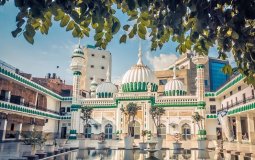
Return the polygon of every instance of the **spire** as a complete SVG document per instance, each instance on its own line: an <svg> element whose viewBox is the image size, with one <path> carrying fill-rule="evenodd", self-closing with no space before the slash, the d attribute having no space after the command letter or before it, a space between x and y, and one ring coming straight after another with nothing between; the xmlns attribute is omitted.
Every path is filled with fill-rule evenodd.
<svg viewBox="0 0 255 160"><path fill-rule="evenodd" d="M80 39L81 41L80 37L78 43L78 48L82 48L80 46Z"/></svg>
<svg viewBox="0 0 255 160"><path fill-rule="evenodd" d="M176 79L176 65L174 65L173 70L173 75L174 73L173 78L174 79Z"/></svg>
<svg viewBox="0 0 255 160"><path fill-rule="evenodd" d="M107 69L106 76L106 82L111 82L110 73L110 66L109 64Z"/></svg>
<svg viewBox="0 0 255 160"><path fill-rule="evenodd" d="M139 47L138 56L138 60L137 65L143 65L142 58L142 53L141 44L141 40L139 40Z"/></svg>

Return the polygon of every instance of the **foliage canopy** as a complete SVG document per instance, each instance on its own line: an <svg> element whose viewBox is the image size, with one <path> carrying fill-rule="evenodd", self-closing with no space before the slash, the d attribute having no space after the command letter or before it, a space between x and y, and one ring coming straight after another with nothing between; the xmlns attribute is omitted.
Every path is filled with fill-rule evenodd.
<svg viewBox="0 0 255 160"><path fill-rule="evenodd" d="M59 21L61 27L64 27L68 31L72 32L73 37L89 37L91 29L95 31L94 40L96 41L96 45L104 49L116 33L122 30L123 34L120 39L120 43L125 43L127 39L131 39L137 35L142 39L149 39L151 42L151 50L156 50L171 40L179 44L176 49L181 53L185 53L188 50L192 50L199 54L207 55L210 47L217 45L219 57L223 59L227 57L226 53L231 52L237 64L238 71L247 76L246 81L255 85L254 75L255 75L255 15L255 0L163 0L54 0L15 0L15 6L19 8L19 12L16 17L17 27L12 33L13 37L17 37L21 33L27 41L32 44L34 43L34 37L37 32L44 34L48 34L49 29L52 25L52 21ZM120 10L129 17L128 22L121 24L116 14L116 10ZM228 64L222 71L232 73L232 70ZM0 5L4 5L7 0L0 0Z"/></svg>

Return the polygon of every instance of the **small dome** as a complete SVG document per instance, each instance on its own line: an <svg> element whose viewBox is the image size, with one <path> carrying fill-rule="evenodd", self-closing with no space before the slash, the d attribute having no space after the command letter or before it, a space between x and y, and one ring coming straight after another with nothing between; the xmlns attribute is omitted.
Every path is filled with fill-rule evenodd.
<svg viewBox="0 0 255 160"><path fill-rule="evenodd" d="M118 89L117 88L113 83L109 82L104 82L102 83L98 86L96 90L97 98L109 98L113 97L113 94L118 92Z"/></svg>
<svg viewBox="0 0 255 160"><path fill-rule="evenodd" d="M74 49L72 56L73 57L83 57L84 55L84 53L81 47L80 48L80 44L78 47Z"/></svg>
<svg viewBox="0 0 255 160"><path fill-rule="evenodd" d="M97 87L96 92L97 98L112 98L114 93L117 93L118 91L117 87L112 83L111 84L110 73L109 64L108 67L106 75L107 78L105 82L102 83Z"/></svg>
<svg viewBox="0 0 255 160"><path fill-rule="evenodd" d="M168 81L166 85L165 86L165 90L164 94L167 96L179 96L186 95L186 90L184 88L184 83L183 85L182 81L178 80L175 75L175 66L174 69L174 76L172 80Z"/></svg>
<svg viewBox="0 0 255 160"><path fill-rule="evenodd" d="M153 92L157 91L158 86L157 84L157 80L155 76L153 71L147 66L143 64L142 59L142 55L141 48L140 46L138 56L139 58L137 64L132 67L126 72L122 79L122 91L125 92L144 92L148 91L148 87L150 87L150 90ZM149 86L147 85L150 84Z"/></svg>

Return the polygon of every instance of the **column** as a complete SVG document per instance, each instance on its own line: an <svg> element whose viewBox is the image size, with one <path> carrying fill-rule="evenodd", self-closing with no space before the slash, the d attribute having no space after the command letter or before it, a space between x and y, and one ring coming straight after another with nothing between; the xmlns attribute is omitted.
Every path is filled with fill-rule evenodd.
<svg viewBox="0 0 255 160"><path fill-rule="evenodd" d="M252 113L248 113L247 116L248 127L248 131L249 143L251 144L255 144L255 136L254 121L254 115Z"/></svg>
<svg viewBox="0 0 255 160"><path fill-rule="evenodd" d="M22 123L17 123L19 124L15 124L14 128L14 132L15 130L17 132L16 136L16 140L20 140L21 137L20 134L22 130Z"/></svg>
<svg viewBox="0 0 255 160"><path fill-rule="evenodd" d="M236 136L237 142L241 143L242 142L242 138L241 123L241 118L238 114L235 118L236 120L236 134L237 138Z"/></svg>
<svg viewBox="0 0 255 160"><path fill-rule="evenodd" d="M7 102L10 102L11 96L11 91L6 91L5 93L5 97Z"/></svg>
<svg viewBox="0 0 255 160"><path fill-rule="evenodd" d="M7 119L1 119L0 122L1 122L0 125L0 142L5 140L6 129L7 125Z"/></svg>
<svg viewBox="0 0 255 160"><path fill-rule="evenodd" d="M38 96L38 92L36 92L36 95L34 104L35 108L39 107L37 105Z"/></svg>

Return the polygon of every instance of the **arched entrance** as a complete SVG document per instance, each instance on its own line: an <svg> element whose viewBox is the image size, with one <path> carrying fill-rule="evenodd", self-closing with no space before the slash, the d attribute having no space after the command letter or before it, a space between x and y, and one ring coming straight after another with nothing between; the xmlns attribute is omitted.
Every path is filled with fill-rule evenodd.
<svg viewBox="0 0 255 160"><path fill-rule="evenodd" d="M111 124L107 124L105 127L105 139L112 139L112 132L113 128Z"/></svg>
<svg viewBox="0 0 255 160"><path fill-rule="evenodd" d="M85 130L84 133L85 138L91 138L91 129L92 129L90 124L85 125L87 126L83 126L85 127L84 130Z"/></svg>
<svg viewBox="0 0 255 160"><path fill-rule="evenodd" d="M159 136L165 139L166 137L166 126L163 124L161 124L159 130Z"/></svg>
<svg viewBox="0 0 255 160"><path fill-rule="evenodd" d="M185 140L190 140L191 138L191 130L190 126L186 123L182 125L182 139Z"/></svg>
<svg viewBox="0 0 255 160"><path fill-rule="evenodd" d="M137 121L135 121L133 126L131 121L129 125L130 127L131 135L134 136L135 139L140 139L140 123Z"/></svg>

